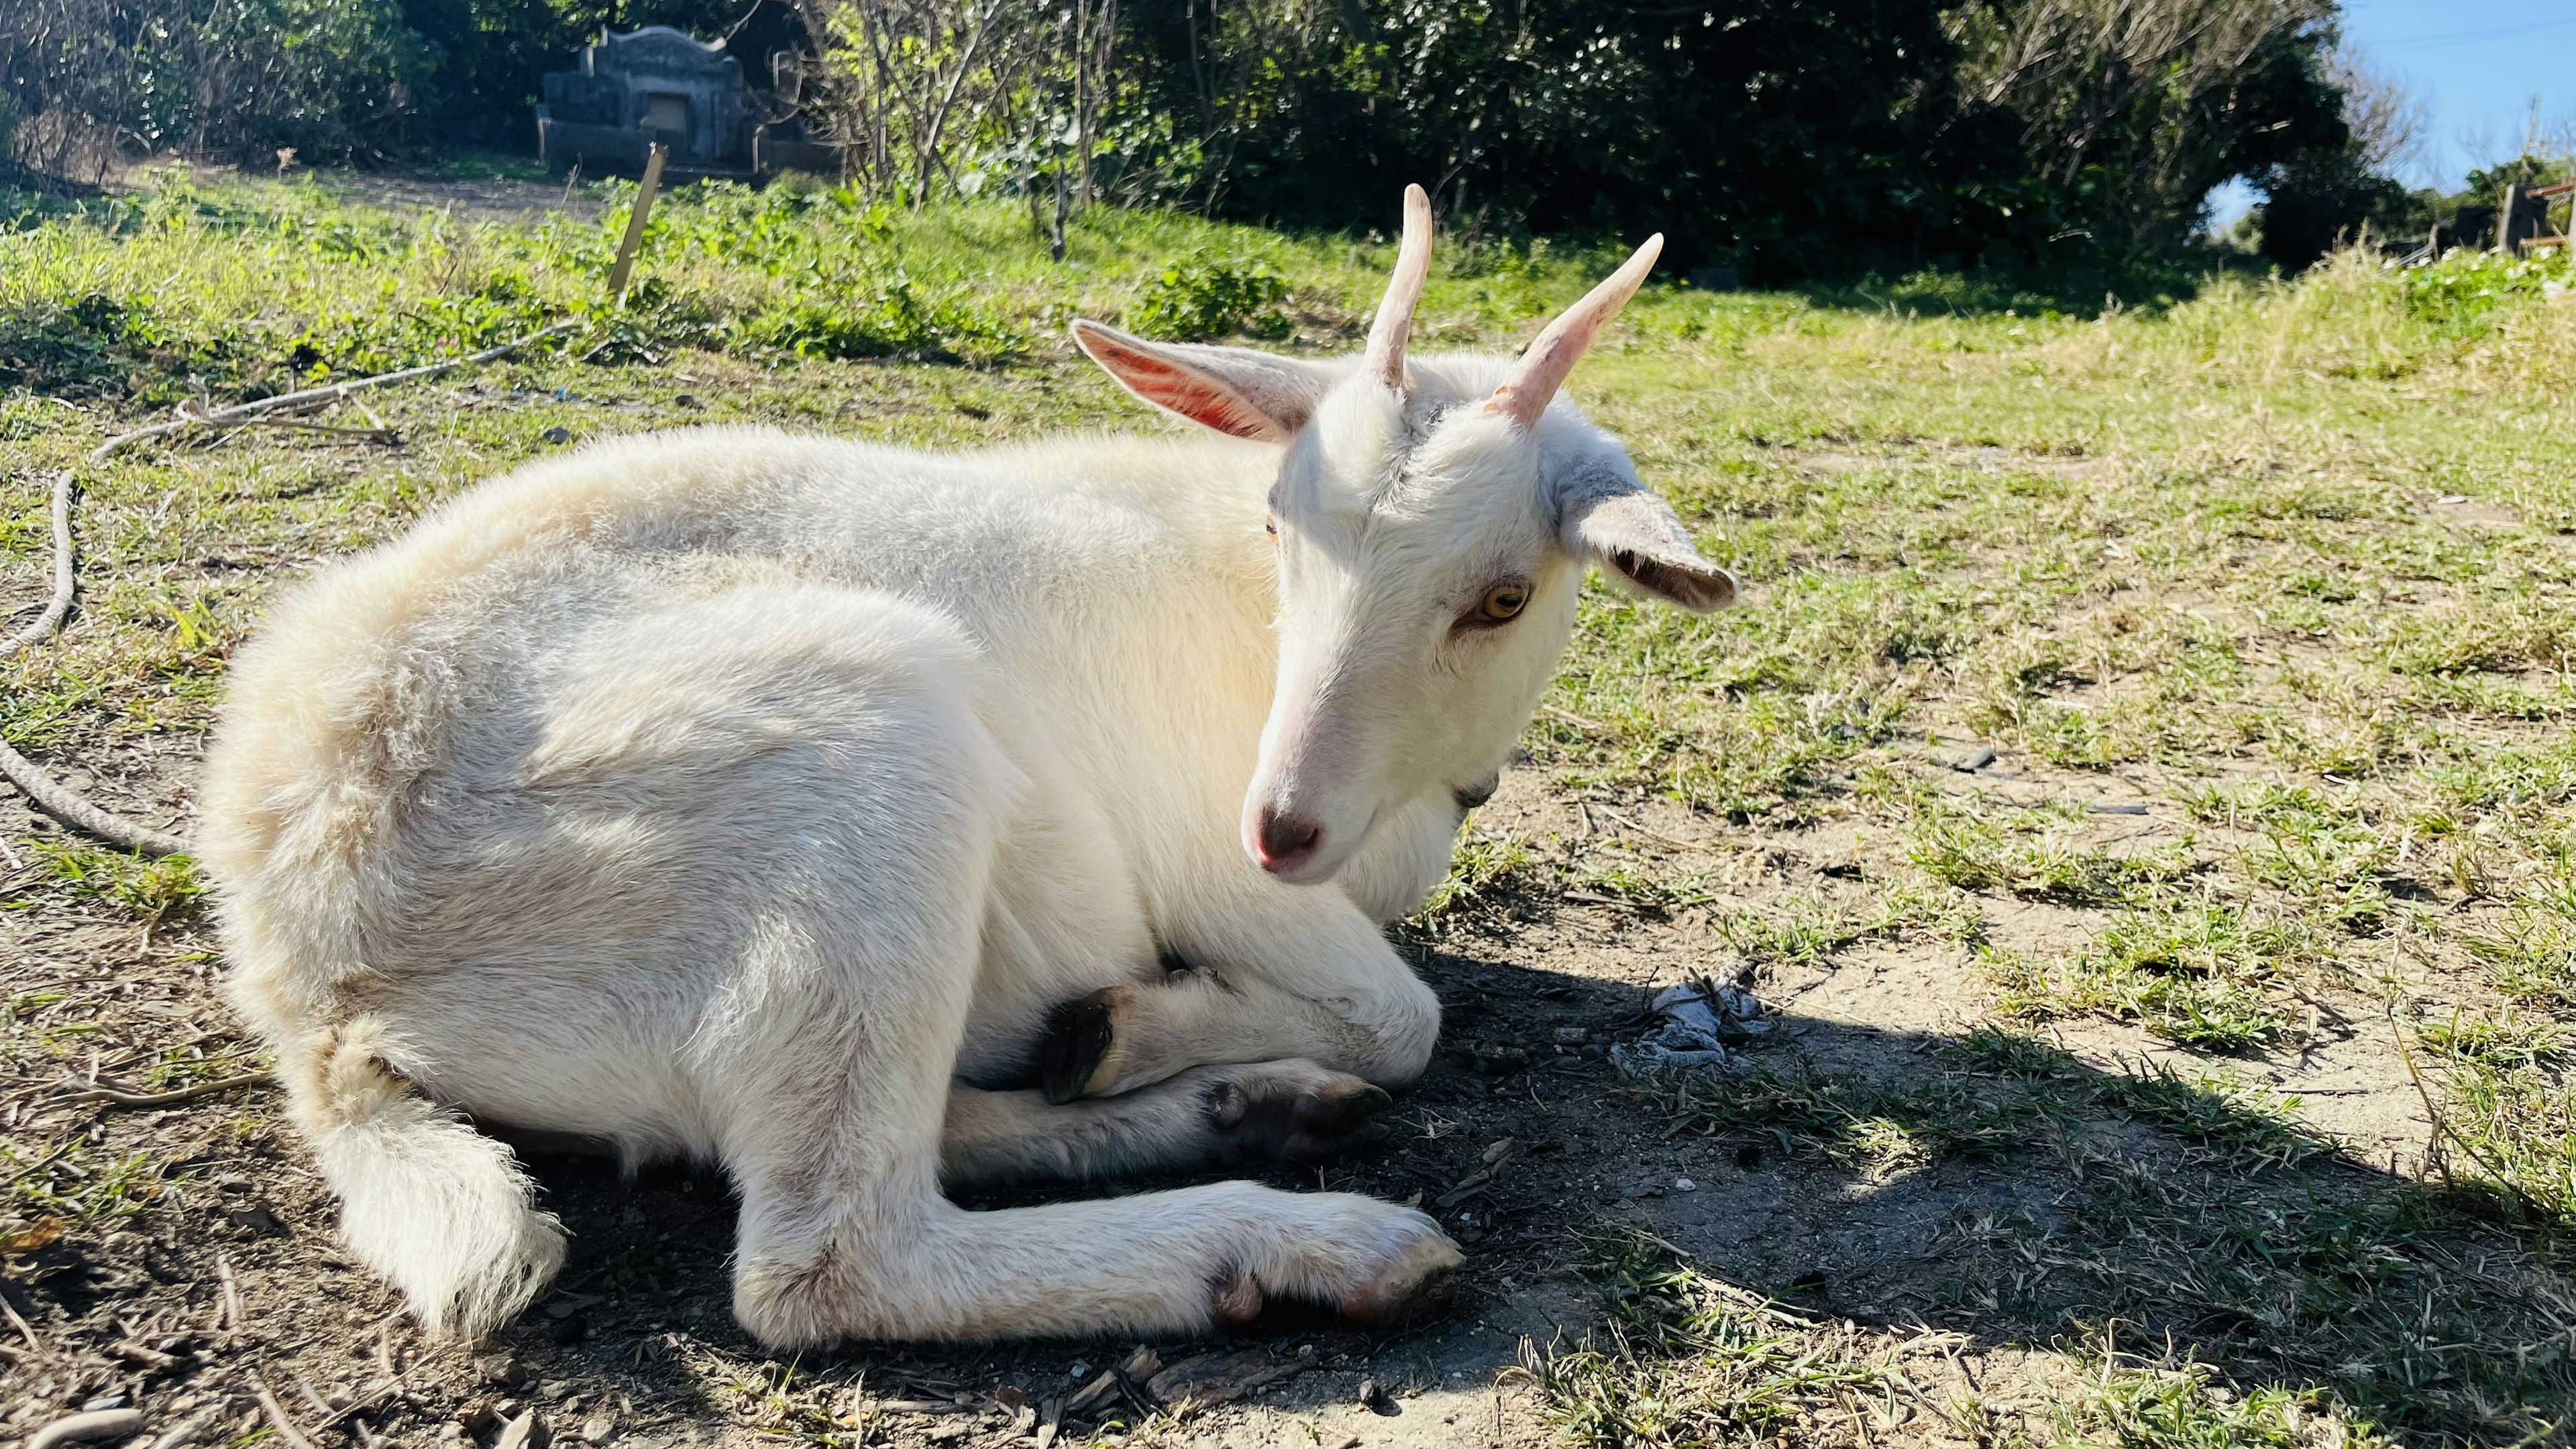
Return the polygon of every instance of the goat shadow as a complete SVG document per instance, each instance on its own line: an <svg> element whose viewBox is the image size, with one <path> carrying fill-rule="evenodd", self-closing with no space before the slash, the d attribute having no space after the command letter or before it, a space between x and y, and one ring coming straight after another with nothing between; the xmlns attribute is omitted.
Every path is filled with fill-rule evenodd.
<svg viewBox="0 0 2576 1449"><path fill-rule="evenodd" d="M1728 1072L1625 1079L1604 1054L1653 1024L1639 988L1415 944L1407 947L1447 1010L1434 1067L1384 1115L1394 1133L1374 1155L1332 1168L1216 1171L966 1194L962 1205L982 1209L1142 1191L1231 1176L1419 1201L1465 1246L1470 1264L1444 1306L1399 1332L1366 1332L1323 1313L1282 1306L1226 1338L1158 1345L1164 1363L1216 1349L1254 1350L1289 1372L1254 1399L1299 1414L1352 1403L1364 1378L1390 1391L1380 1411L1405 1412L1408 1392L1489 1388L1498 1372L1581 1338L1645 1295L1678 1312L1677 1270L1831 1320L1955 1333L1966 1353L2025 1345L2097 1354L2108 1333L2120 1363L2188 1364L2239 1398L2272 1384L2357 1404L2387 1426L2503 1443L2576 1411L2576 1362L2530 1346L2567 1337L2572 1288L2527 1244L2419 1185L2337 1155L2273 1106L2210 1082L2103 1072L2033 1038L1992 1031L1951 1038L1780 1015ZM873 1393L931 1392L986 1401L1007 1384L1037 1399L1066 1392L1132 1346L1100 1341L967 1346L872 1344L770 1359L731 1322L727 1277L735 1206L720 1177L668 1168L627 1179L593 1158L538 1156L532 1165L574 1236L559 1285L503 1338L538 1358L539 1371L712 1410L716 1387L692 1348L806 1374L861 1373Z"/></svg>

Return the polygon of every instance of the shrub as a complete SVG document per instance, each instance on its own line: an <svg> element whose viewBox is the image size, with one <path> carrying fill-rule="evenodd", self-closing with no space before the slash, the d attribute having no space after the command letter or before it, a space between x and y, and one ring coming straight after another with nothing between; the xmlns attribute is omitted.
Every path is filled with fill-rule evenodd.
<svg viewBox="0 0 2576 1449"><path fill-rule="evenodd" d="M1167 266L1151 280L1128 316L1130 327L1146 336L1183 341L1242 335L1277 338L1287 335L1292 325L1278 307L1289 294L1286 280L1260 261L1242 258L1220 259L1198 252Z"/></svg>

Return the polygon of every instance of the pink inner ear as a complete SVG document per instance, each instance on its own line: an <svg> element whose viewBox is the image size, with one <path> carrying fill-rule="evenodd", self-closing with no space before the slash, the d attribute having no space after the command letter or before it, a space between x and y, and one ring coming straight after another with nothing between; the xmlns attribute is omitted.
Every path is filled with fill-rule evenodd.
<svg viewBox="0 0 2576 1449"><path fill-rule="evenodd" d="M1272 426L1230 393L1195 373L1100 338L1092 343L1093 355L1112 369L1125 384L1147 401L1215 430L1246 439L1263 439L1272 435Z"/></svg>

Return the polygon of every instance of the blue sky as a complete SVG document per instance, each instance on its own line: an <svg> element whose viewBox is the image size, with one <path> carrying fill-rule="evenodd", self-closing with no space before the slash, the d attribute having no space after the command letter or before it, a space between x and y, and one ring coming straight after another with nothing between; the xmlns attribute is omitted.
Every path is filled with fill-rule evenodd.
<svg viewBox="0 0 2576 1449"><path fill-rule="evenodd" d="M2407 83L2429 110L2423 158L2405 179L2411 184L2457 188L2468 168L2516 155L2537 98L2542 123L2576 121L2576 0L2344 0L2346 39L2380 71ZM2251 204L2254 195L2240 186L2214 197L2222 223Z"/></svg>

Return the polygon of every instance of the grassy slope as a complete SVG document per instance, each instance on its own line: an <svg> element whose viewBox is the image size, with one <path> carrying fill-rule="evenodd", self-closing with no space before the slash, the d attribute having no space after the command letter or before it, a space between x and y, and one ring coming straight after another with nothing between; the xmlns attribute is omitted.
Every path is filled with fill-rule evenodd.
<svg viewBox="0 0 2576 1449"><path fill-rule="evenodd" d="M2274 1219L2259 1174L2239 1197L2164 1211L2153 1183L2109 1173L2097 1239L2075 1245L2114 1278L2074 1319L2106 1332L2158 1263L2251 1275L2210 1293L2300 1306L2243 1332L2240 1371L2278 1386L2235 1398L2193 1366L2120 1371L2062 1324L2054 1343L2087 1365L2050 1434L2127 1442L2325 1442L2364 1423L2508 1439L2571 1408L2548 1287L2450 1289L2370 1265L2435 1250L2446 1214L2477 1212L2547 1253L2576 1213L2576 1120L2561 1067L2576 1004L2576 748L2566 744L2576 528L2575 344L2553 271L2470 264L2407 281L2351 261L2293 288L2225 284L2166 312L2084 318L1827 309L1793 297L1650 292L1574 386L1754 588L1747 608L1695 621L1598 593L1532 745L1569 780L1642 781L1697 809L1744 822L1859 820L1888 843L1863 912L1784 899L1721 924L1754 959L1826 958L1862 936L1940 932L1979 948L1999 1018L2114 1018L2200 1052L2254 1057L2295 1048L2308 999L2382 1004L2402 1017L2451 1127L2426 1169L2446 1194ZM42 468L64 466L143 405L237 396L420 360L575 311L601 324L578 348L373 402L408 438L399 454L254 436L197 455L143 454L88 481L86 617L66 642L0 667L0 726L19 747L106 764L204 728L230 647L297 565L381 538L436 499L571 435L750 417L938 446L1138 414L1052 340L1077 312L1187 329L1236 321L1286 347L1341 347L1371 306L1389 247L1107 212L1081 221L1058 267L1008 204L900 216L817 198L680 197L658 219L639 305L613 314L596 300L618 216L523 226L354 209L315 186L164 187L82 216L26 216L0 244L0 572L13 600L40 593ZM1629 1241L1594 1264L1644 1334L1546 1373L1581 1436L1686 1443L1767 1424L1739 1410L1772 1362L1879 1375L1869 1344L1750 1308ZM2205 824L2209 839L2151 859L2083 847L2071 818L1968 806L1923 784L1926 738L1986 740L2058 766L2125 775ZM1994 1103L1836 1098L1781 1083L1727 1107L1677 1095L1677 1125L1766 1131L1839 1154L1965 1151ZM1434 343L1505 347L1595 274L1600 258L1461 254L1426 302ZM149 913L184 908L191 882L72 848L45 855L55 875ZM2085 906L2100 929L2050 950L1982 944L1981 903L2019 899ZM10 1050L22 1074L80 1049L35 999L12 999ZM1707 893L1649 860L1567 883L1669 904ZM1515 841L1482 841L1464 889L1542 870ZM54 1197L41 1173L14 1188L21 1215L113 1213L114 1201ZM2251 1237L2299 1260L2295 1276L2217 1250ZM153 1083L237 1070L219 1060L157 1064ZM2043 1151L2036 1107L2011 1142Z"/></svg>

